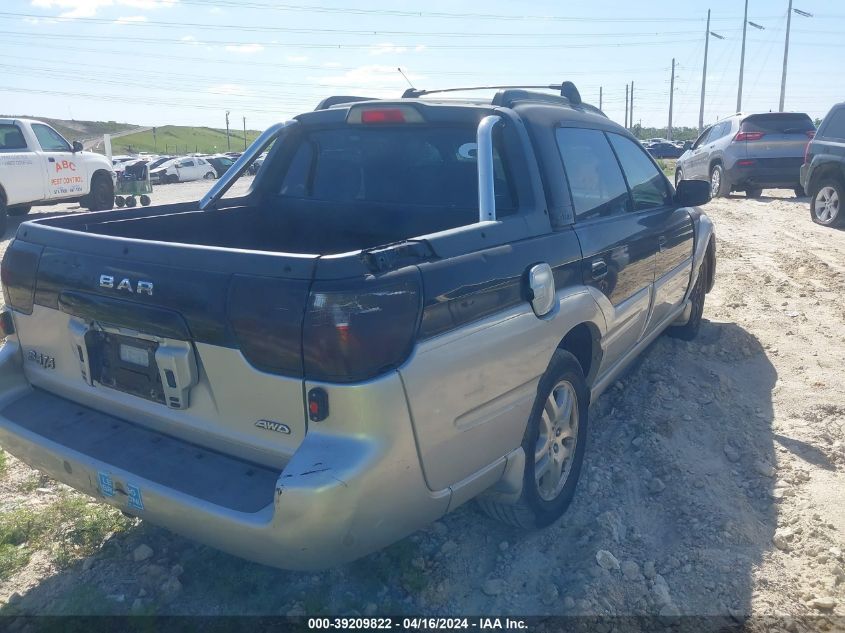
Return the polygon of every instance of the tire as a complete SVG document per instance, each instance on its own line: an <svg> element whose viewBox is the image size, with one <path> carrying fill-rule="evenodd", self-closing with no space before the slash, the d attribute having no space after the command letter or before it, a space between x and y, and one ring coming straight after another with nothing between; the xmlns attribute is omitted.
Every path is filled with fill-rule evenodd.
<svg viewBox="0 0 845 633"><path fill-rule="evenodd" d="M686 341L690 341L696 338L700 330L706 296L706 289L709 261L709 253L705 258L701 266L697 280L690 297L692 303L692 307L690 317L686 324L679 326L672 326L667 329L667 334L671 337Z"/></svg>
<svg viewBox="0 0 845 633"><path fill-rule="evenodd" d="M678 186L681 180L683 180L683 170L680 168L676 168L675 177L675 188L677 189Z"/></svg>
<svg viewBox="0 0 845 633"><path fill-rule="evenodd" d="M750 188L746 190L746 197L754 199L760 198L762 194L762 188Z"/></svg>
<svg viewBox="0 0 845 633"><path fill-rule="evenodd" d="M722 164L717 164L712 167L710 174L711 192L711 198L724 197L729 195L731 188L730 184L727 180Z"/></svg>
<svg viewBox="0 0 845 633"><path fill-rule="evenodd" d="M8 216L7 200L5 192L0 188L0 236L4 235L7 227L7 214Z"/></svg>
<svg viewBox="0 0 845 633"><path fill-rule="evenodd" d="M793 189L795 196L799 198L804 197L807 195L807 194L801 184Z"/></svg>
<svg viewBox="0 0 845 633"><path fill-rule="evenodd" d="M125 205L125 201L124 197L120 196L116 196L115 199L115 206L119 208L123 208Z"/></svg>
<svg viewBox="0 0 845 633"><path fill-rule="evenodd" d="M126 200L125 201L126 207L131 208L135 207L137 205L137 201L134 196L129 196L124 199Z"/></svg>
<svg viewBox="0 0 845 633"><path fill-rule="evenodd" d="M845 214L842 210L842 203L845 198L845 182L837 176L829 175L821 178L813 188L810 205L810 212L811 218L814 222L823 226L837 227L845 225Z"/></svg>
<svg viewBox="0 0 845 633"><path fill-rule="evenodd" d="M545 527L560 518L572 501L582 468L587 434L589 394L581 365L571 353L558 348L540 381L535 402L526 429L522 445L526 457L521 496L513 505L482 497L478 501L480 506L490 516L500 521L526 529ZM538 465L545 468L545 475L535 476ZM560 415L552 415L556 410Z"/></svg>
<svg viewBox="0 0 845 633"><path fill-rule="evenodd" d="M216 178L216 173L214 172L208 172L202 177L206 180L211 180Z"/></svg>
<svg viewBox="0 0 845 633"><path fill-rule="evenodd" d="M114 208L115 201L114 184L109 176L100 173L94 175L91 185L91 191L82 201L82 205L91 211L95 211L110 210Z"/></svg>
<svg viewBox="0 0 845 633"><path fill-rule="evenodd" d="M149 196L145 195L141 195L140 198L140 202L142 206L148 206L151 204L151 200Z"/></svg>
<svg viewBox="0 0 845 633"><path fill-rule="evenodd" d="M167 182L171 184L175 184L180 182L180 180L179 176L174 174L175 175L169 175L167 179Z"/></svg>
<svg viewBox="0 0 845 633"><path fill-rule="evenodd" d="M7 213L8 216L23 216L29 213L32 209L32 205L21 205L8 208Z"/></svg>

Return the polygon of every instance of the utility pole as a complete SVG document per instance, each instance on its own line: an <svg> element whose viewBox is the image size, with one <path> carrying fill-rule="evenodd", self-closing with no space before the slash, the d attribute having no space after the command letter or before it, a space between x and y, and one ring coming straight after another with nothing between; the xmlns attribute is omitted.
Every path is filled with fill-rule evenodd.
<svg viewBox="0 0 845 633"><path fill-rule="evenodd" d="M785 41L781 87L779 106L779 111L784 112L786 79L787 73L787 68L791 22L791 16L793 12L803 17L813 17L813 14L797 9L792 9L792 0L789 0L787 21Z"/></svg>
<svg viewBox="0 0 845 633"><path fill-rule="evenodd" d="M630 87L630 99L629 118L630 128L634 127L633 121L634 103L634 81L632 81Z"/></svg>
<svg viewBox="0 0 845 633"><path fill-rule="evenodd" d="M669 113L667 133L667 137L671 142L673 135L672 125L673 111L674 85L675 75L675 58L673 58L672 63L670 83L670 90Z"/></svg>
<svg viewBox="0 0 845 633"><path fill-rule="evenodd" d="M229 126L229 117L230 111L227 110L225 114L226 127L227 145L228 150L231 151L230 137Z"/></svg>
<svg viewBox="0 0 845 633"><path fill-rule="evenodd" d="M243 117L243 121L244 141L244 150L248 149L247 148L247 139L246 124L246 120L244 115Z"/></svg>
<svg viewBox="0 0 845 633"><path fill-rule="evenodd" d="M599 110L602 110L603 92L603 88L604 87L600 86L599 91Z"/></svg>
<svg viewBox="0 0 845 633"><path fill-rule="evenodd" d="M745 4L743 26L742 34L741 57L739 73L737 102L736 111L741 113L744 64L746 43L746 36L748 21L748 0L745 0Z"/></svg>
<svg viewBox="0 0 845 633"><path fill-rule="evenodd" d="M784 112L785 92L786 80L790 30L791 26L792 4L792 0L789 0L788 9L784 51L782 77L779 104L779 112Z"/></svg>
<svg viewBox="0 0 845 633"><path fill-rule="evenodd" d="M705 38L704 58L702 76L702 81L699 118L698 127L699 135L702 131L704 122L704 109L706 84L707 64L709 43L711 10L708 8L707 18L707 22Z"/></svg>
<svg viewBox="0 0 845 633"><path fill-rule="evenodd" d="M626 82L625 99L625 111L624 126L627 130L628 127L629 99L629 87Z"/></svg>

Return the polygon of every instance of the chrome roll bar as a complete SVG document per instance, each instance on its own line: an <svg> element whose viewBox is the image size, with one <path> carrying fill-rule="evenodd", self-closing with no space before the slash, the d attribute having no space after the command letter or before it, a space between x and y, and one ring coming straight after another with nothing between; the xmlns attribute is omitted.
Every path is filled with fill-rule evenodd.
<svg viewBox="0 0 845 633"><path fill-rule="evenodd" d="M199 206L200 210L208 210L223 196L248 167L273 141L277 139L286 128L296 123L296 121L288 121L281 123L274 124L261 134L219 179L200 201Z"/></svg>
<svg viewBox="0 0 845 633"><path fill-rule="evenodd" d="M493 130L496 124L502 119L497 115L490 115L483 118L480 122L477 129L477 163L479 210L479 222L496 221L495 194L495 182L493 160Z"/></svg>

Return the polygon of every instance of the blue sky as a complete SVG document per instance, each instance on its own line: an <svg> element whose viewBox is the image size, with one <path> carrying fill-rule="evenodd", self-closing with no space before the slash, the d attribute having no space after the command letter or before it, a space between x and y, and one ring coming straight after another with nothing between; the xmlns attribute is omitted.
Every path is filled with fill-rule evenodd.
<svg viewBox="0 0 845 633"><path fill-rule="evenodd" d="M300 0L5 0L0 7L0 31L2 35L0 112L64 118L122 121L147 125L169 124L223 126L226 109L234 126L260 128L314 107L321 98L334 93L397 97L407 84L395 69L400 66L417 87L574 81L587 101L597 104L600 85L603 89L603 108L613 120L623 121L626 82L635 81L634 121L661 127L667 123L671 58L676 58L674 125L697 125L707 8L712 10L711 29L726 39L710 39L705 123L735 111L743 9L742 0L651 0L644 2L609 0L460 1ZM822 117L834 102L845 100L843 77L845 5L841 0L794 0L794 7L813 14L810 18L793 15L785 109ZM777 110L788 0L749 0L749 19L766 29L748 28L743 110Z"/></svg>

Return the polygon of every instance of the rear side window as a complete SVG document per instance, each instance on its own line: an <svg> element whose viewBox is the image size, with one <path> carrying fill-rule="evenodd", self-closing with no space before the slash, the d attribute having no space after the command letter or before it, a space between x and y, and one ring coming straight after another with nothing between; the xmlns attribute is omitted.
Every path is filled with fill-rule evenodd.
<svg viewBox="0 0 845 633"><path fill-rule="evenodd" d="M27 149L26 141L21 131L14 125L4 124L0 126L0 151L6 150L10 151Z"/></svg>
<svg viewBox="0 0 845 633"><path fill-rule="evenodd" d="M740 132L761 132L765 134L805 134L811 131L815 131L815 127L808 115L804 114L778 113L766 113L768 114L752 115L744 120L740 128Z"/></svg>
<svg viewBox="0 0 845 633"><path fill-rule="evenodd" d="M285 174L279 192L281 196L340 202L373 202L474 209L478 207L477 150L474 128L452 127L408 126L404 128L372 128L351 126L310 131L302 139ZM516 200L501 153L494 143L494 170L497 213L515 210Z"/></svg>
<svg viewBox="0 0 845 633"><path fill-rule="evenodd" d="M660 171L648 157L639 145L629 139L617 134L609 133L608 137L618 157L630 188L634 211L651 209L668 205L671 201L671 196L668 184Z"/></svg>
<svg viewBox="0 0 845 633"><path fill-rule="evenodd" d="M49 126L42 124L33 124L32 129L43 151L71 151L71 147L61 135Z"/></svg>
<svg viewBox="0 0 845 633"><path fill-rule="evenodd" d="M845 140L845 107L840 107L831 113L822 125L823 135L826 138L833 138Z"/></svg>
<svg viewBox="0 0 845 633"><path fill-rule="evenodd" d="M575 128L559 128L556 133L557 141L567 178L577 219L581 220L596 217L603 217L625 212L629 203L628 191L619 165L604 133L598 130Z"/></svg>

